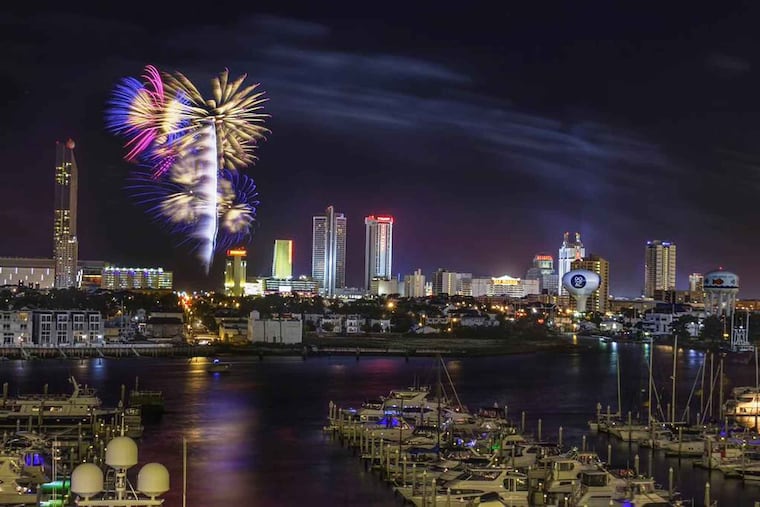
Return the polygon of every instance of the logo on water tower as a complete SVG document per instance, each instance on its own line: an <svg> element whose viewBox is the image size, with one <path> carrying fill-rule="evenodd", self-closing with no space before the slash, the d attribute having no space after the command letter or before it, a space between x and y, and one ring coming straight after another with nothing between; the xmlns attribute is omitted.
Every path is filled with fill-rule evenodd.
<svg viewBox="0 0 760 507"><path fill-rule="evenodd" d="M577 289L580 289L586 286L586 282L587 284L586 277L580 274L576 274L571 278L570 282L571 286Z"/></svg>

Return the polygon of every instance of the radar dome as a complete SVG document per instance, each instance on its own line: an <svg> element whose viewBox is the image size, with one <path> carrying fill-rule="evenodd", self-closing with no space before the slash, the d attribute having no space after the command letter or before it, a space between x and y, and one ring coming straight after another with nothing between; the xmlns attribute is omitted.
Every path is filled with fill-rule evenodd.
<svg viewBox="0 0 760 507"><path fill-rule="evenodd" d="M77 495L88 498L97 494L103 490L104 480L103 471L97 465L90 463L85 463L77 466L73 471L71 475L71 491Z"/></svg>
<svg viewBox="0 0 760 507"><path fill-rule="evenodd" d="M137 489L144 494L150 497L154 498L163 494L169 491L169 473L166 467L159 463L154 463L145 464L140 470L138 474L137 485Z"/></svg>
<svg viewBox="0 0 760 507"><path fill-rule="evenodd" d="M601 283L601 278L598 273L583 269L576 269L568 272L563 275L562 280L563 287L577 300L577 311L582 313L586 311L586 301L591 294L598 289Z"/></svg>
<svg viewBox="0 0 760 507"><path fill-rule="evenodd" d="M108 466L115 468L128 468L137 464L138 460L138 453L137 446L134 440L128 437L120 436L113 439L107 444L105 461Z"/></svg>

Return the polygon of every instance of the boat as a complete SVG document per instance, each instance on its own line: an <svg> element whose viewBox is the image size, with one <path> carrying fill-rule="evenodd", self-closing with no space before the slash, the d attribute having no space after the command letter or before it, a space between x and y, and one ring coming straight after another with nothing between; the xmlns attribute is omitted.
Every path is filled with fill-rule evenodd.
<svg viewBox="0 0 760 507"><path fill-rule="evenodd" d="M615 499L615 502L625 505L648 507L669 507L673 505L668 496L666 491L658 489L653 478L642 476L638 476L634 474L633 476L625 478L624 494Z"/></svg>
<svg viewBox="0 0 760 507"><path fill-rule="evenodd" d="M135 387L130 391L128 399L128 408L139 408L143 418L160 417L165 411L163 392L155 390L141 390L139 387L139 379L135 378Z"/></svg>
<svg viewBox="0 0 760 507"><path fill-rule="evenodd" d="M396 491L403 495L407 501L417 506L430 505L440 505L478 503L482 496L490 494L489 497L498 495L498 499L508 505L528 505L528 483L526 475L510 469L501 469L487 468L477 469L473 468L463 471L452 478L438 482L434 491L431 484L408 487L396 488Z"/></svg>
<svg viewBox="0 0 760 507"><path fill-rule="evenodd" d="M40 425L88 421L95 417L114 416L118 413L116 408L104 408L94 389L79 384L73 376L68 379L73 387L73 391L70 395L52 394L46 393L42 394L24 395L13 398L4 396L0 404L0 424L16 423L16 421L33 421Z"/></svg>
<svg viewBox="0 0 760 507"><path fill-rule="evenodd" d="M608 507L619 496L620 492L618 488L621 486L621 481L617 480L609 473L603 470L587 470L580 473L580 485L573 491L568 503L570 506L587 507Z"/></svg>
<svg viewBox="0 0 760 507"><path fill-rule="evenodd" d="M219 359L214 359L212 363L207 366L207 371L210 373L223 373L228 372L231 368L231 363L227 362L220 361Z"/></svg>

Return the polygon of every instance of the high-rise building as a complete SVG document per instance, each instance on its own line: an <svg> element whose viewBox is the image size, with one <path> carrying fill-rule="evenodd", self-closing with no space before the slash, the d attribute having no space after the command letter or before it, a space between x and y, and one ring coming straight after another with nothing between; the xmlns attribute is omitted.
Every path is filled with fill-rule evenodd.
<svg viewBox="0 0 760 507"><path fill-rule="evenodd" d="M390 280L392 276L391 272L392 254L392 231L394 220L392 216L378 216L370 215L365 218L366 233L365 254L365 288L369 289L373 279Z"/></svg>
<svg viewBox="0 0 760 507"><path fill-rule="evenodd" d="M704 288L704 275L701 273L693 273L689 275L689 292L702 292Z"/></svg>
<svg viewBox="0 0 760 507"><path fill-rule="evenodd" d="M432 295L438 295L445 294L449 296L459 295L464 296L473 296L473 291L472 287L473 279L472 273L467 273L451 272L444 268L440 268L433 273L432 282Z"/></svg>
<svg viewBox="0 0 760 507"><path fill-rule="evenodd" d="M549 294L556 294L558 287L558 277L554 269L554 259L550 254L540 253L534 256L532 266L528 270L525 276L525 280L535 280L539 281L539 289Z"/></svg>
<svg viewBox="0 0 760 507"><path fill-rule="evenodd" d="M346 241L347 221L343 213L336 213L333 206L328 206L324 215L313 216L312 278L320 284L320 292L330 297L335 296L335 288L345 288L345 280Z"/></svg>
<svg viewBox="0 0 760 507"><path fill-rule="evenodd" d="M574 234L574 241L570 239L570 232L565 232L563 238L563 243L559 249L559 253L557 261L557 270L558 280L561 281L565 273L571 270L571 266L574 261L581 259L585 256L585 249L581 241L579 231ZM558 283L558 291L559 295L568 295L567 290L563 287L561 283Z"/></svg>
<svg viewBox="0 0 760 507"><path fill-rule="evenodd" d="M292 278L293 252L293 241L280 239L275 240L274 247L272 274L273 279L287 280Z"/></svg>
<svg viewBox="0 0 760 507"><path fill-rule="evenodd" d="M656 291L674 291L676 288L676 245L671 242L657 240L647 241L645 249L645 266L644 295L647 297L654 297Z"/></svg>
<svg viewBox="0 0 760 507"><path fill-rule="evenodd" d="M691 302L700 303L704 303L704 275L701 273L693 273L689 275L689 297Z"/></svg>
<svg viewBox="0 0 760 507"><path fill-rule="evenodd" d="M404 276L405 296L411 298L418 298L426 296L425 287L425 276L420 269L416 269L413 274Z"/></svg>
<svg viewBox="0 0 760 507"><path fill-rule="evenodd" d="M603 313L607 311L609 303L609 277L610 275L609 262L605 259L593 254L572 262L571 269L585 269L597 273L600 277L601 281L598 289L589 296L586 307L587 311Z"/></svg>
<svg viewBox="0 0 760 507"><path fill-rule="evenodd" d="M78 170L73 151L75 144L70 138L66 143L56 142L56 156L54 202L54 238L55 288L77 287L77 264L78 254L77 231L77 208Z"/></svg>
<svg viewBox="0 0 760 507"><path fill-rule="evenodd" d="M244 248L228 249L225 270L225 279L224 286L225 294L229 296L239 297L244 295L246 282L246 268L247 262L246 260L247 252Z"/></svg>

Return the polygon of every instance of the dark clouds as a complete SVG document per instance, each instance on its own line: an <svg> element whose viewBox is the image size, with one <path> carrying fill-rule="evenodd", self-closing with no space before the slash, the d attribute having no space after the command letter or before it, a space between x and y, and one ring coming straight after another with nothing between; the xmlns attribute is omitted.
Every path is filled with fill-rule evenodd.
<svg viewBox="0 0 760 507"><path fill-rule="evenodd" d="M348 282L359 284L363 267L363 215L390 212L397 218L394 270L403 274L421 266L427 272L441 266L482 275L522 274L535 251L557 252L563 231L581 230L588 250L612 261L612 292L635 295L643 282L643 243L648 239L671 239L679 244L679 285L685 286L687 273L724 265L740 273L747 287L760 283L760 276L746 254L760 241L750 236L758 158L752 144L755 116L738 109L755 103L746 81L756 80L750 54L713 40L733 18L716 21L713 34L698 31L708 21L684 19L678 29L667 13L648 24L621 25L619 31L586 23L573 28L557 20L514 11L502 26L464 16L455 37L448 29L452 16L439 19L413 12L397 24L322 15L309 17L298 11L242 12L221 20L186 19L163 26L130 16L69 12L16 16L17 28L2 36L14 65L3 86L10 100L0 156L27 170L0 173L4 188L22 188L50 178L53 138L78 136L83 193L82 257L166 265L177 270L177 280L218 286L218 280L203 281L197 269L121 194L127 167L120 159L119 141L102 132L102 110L110 88L122 76L139 74L146 63L185 73L206 91L210 77L226 66L234 76L245 72L268 93L272 135L259 149L260 162L248 172L258 181L262 203L249 266L263 274L269 269L274 238L295 238L297 272L310 271L310 218L331 203L349 216ZM49 251L49 225L38 221L52 211L52 182L49 189L7 200L13 210L26 209L37 235L25 234L25 255ZM690 46L678 38L686 32L692 37ZM622 23L621 16L611 16L609 23ZM16 254L9 244L0 254Z"/></svg>

